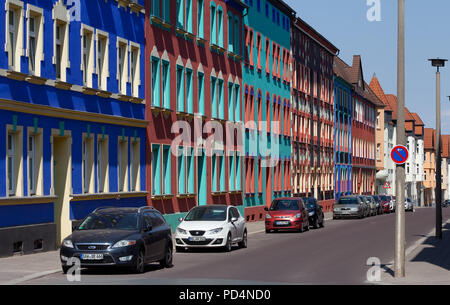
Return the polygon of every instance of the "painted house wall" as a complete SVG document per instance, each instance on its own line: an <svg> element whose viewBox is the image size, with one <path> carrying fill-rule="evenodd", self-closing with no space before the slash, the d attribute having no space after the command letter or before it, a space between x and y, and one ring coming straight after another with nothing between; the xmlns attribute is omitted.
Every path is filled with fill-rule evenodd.
<svg viewBox="0 0 450 305"><path fill-rule="evenodd" d="M22 39L23 50L18 50L20 65L13 68L8 65L8 52L0 51L0 174L5 178L9 169L6 155L9 130L16 140L16 191L13 197L8 191L7 179L0 179L0 206L3 211L0 217L0 227L5 228L46 223L56 223L56 247L71 231L71 222L80 220L97 207L106 205L121 206L146 206L145 159L146 127L144 97L144 15L141 7L134 11L129 7L118 7L117 1L80 1L80 6L66 6L63 1L14 1L13 7L16 11L21 29L18 39ZM136 91L132 94L130 69L124 71L127 79L126 90L119 96L117 74L117 43L119 37L130 48L136 48ZM66 23L66 37L67 59L64 79L56 79L54 18L63 18ZM107 36L109 57L104 57L109 69L105 90L98 90L97 51L97 34ZM36 28L40 28L36 46L42 41L41 58L34 73L30 68L29 19L35 13L39 14ZM92 30L90 76L90 83L83 83L82 46L83 29ZM118 142L125 140L124 149L125 189L119 192L118 169ZM98 179L99 162L98 143L107 139L107 150L103 155L109 159L101 163L109 169L102 179ZM87 157L89 186L83 190L83 141L86 137L90 142ZM33 167L36 172L36 193L30 191L30 171ZM36 136L36 154L29 153L29 136ZM0 45L5 47L7 35L1 34ZM5 20L7 11L0 9L0 19ZM5 22L0 22L0 32L5 32ZM36 166L29 166L34 154ZM105 189L100 190L99 181L104 182ZM132 181L137 181L135 190L131 189ZM10 5L10 1L6 1L6 6Z"/></svg>
<svg viewBox="0 0 450 305"><path fill-rule="evenodd" d="M246 186L244 190L244 203L248 220L262 220L264 215L262 207L271 205L272 199L291 195L291 103L290 86L291 86L289 61L291 44L291 21L290 17L280 1L245 1L249 7L248 13L244 18L244 43L243 80L244 86L243 99L244 119L246 124L245 137L244 182ZM263 166L264 158L269 156L263 143L268 143L267 148L271 151L270 156L275 162L274 166L268 167ZM262 129L258 122L269 122L270 126ZM275 126L271 122L279 122L278 133L274 131ZM250 126L252 121L257 122L257 126Z"/></svg>
<svg viewBox="0 0 450 305"><path fill-rule="evenodd" d="M242 143L235 142L227 146L218 143L226 143L225 138L216 140L216 150L228 153L224 156L213 155L210 147L203 146L202 142L212 138L213 132L207 128L213 124L218 124L216 129L225 128L227 123L242 123L242 71L243 29L242 12L244 8L238 1L191 1L191 10L182 9L180 15L176 14L177 1L146 1L146 58L149 58L146 67L146 118L154 123L147 127L148 136L146 173L149 204L164 213L172 226L176 226L178 215L185 215L193 206L211 204L231 204L239 206L243 204L242 193L243 184L242 171ZM177 144L195 152L202 148L206 156L194 155L192 160L186 151L185 156L180 158L169 151L172 144L180 136L180 129L172 127L175 122L192 129L187 138ZM200 8L203 8L203 21L198 19ZM218 22L219 11L222 15L222 23ZM194 128L198 128L199 135L195 137ZM182 5L188 5L189 1L181 1ZM213 19L215 27L210 27ZM230 33L237 34L231 38ZM220 82L223 89L220 93ZM232 26L232 32L227 30Z"/></svg>
<svg viewBox="0 0 450 305"><path fill-rule="evenodd" d="M335 114L334 118L335 122L334 126L335 138L334 144L335 158L335 199L337 200L342 196L352 194L353 177L352 172L352 118L353 114L352 107L352 86L340 78L335 76L334 80L335 92Z"/></svg>

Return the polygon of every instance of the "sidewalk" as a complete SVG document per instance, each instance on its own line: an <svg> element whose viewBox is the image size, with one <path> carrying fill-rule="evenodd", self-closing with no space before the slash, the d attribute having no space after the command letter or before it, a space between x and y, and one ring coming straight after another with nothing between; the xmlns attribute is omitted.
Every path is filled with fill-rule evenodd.
<svg viewBox="0 0 450 305"><path fill-rule="evenodd" d="M450 285L450 220L444 225L443 234L443 240L437 240L434 236L434 232L425 236L416 247L412 247L406 254L406 277L402 279L395 279L393 276L393 264L386 267L383 273L381 284L392 285Z"/></svg>
<svg viewBox="0 0 450 305"><path fill-rule="evenodd" d="M43 253L19 256L4 258L0 258L0 285L11 285L20 284L26 281L55 273L62 272L59 257L59 251L52 251ZM254 234L265 232L265 228L264 221L260 221L258 222L251 222L247 223L247 229L250 236ZM326 222L332 219L332 213L325 213Z"/></svg>

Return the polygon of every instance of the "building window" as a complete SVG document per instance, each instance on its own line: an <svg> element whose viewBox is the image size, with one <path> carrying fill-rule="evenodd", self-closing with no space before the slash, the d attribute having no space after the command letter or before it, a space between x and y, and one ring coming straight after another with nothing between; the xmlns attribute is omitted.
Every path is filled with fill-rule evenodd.
<svg viewBox="0 0 450 305"><path fill-rule="evenodd" d="M216 21L216 8L212 3L211 6L210 11L211 9L210 16L210 40L211 44L217 44Z"/></svg>
<svg viewBox="0 0 450 305"><path fill-rule="evenodd" d="M380 144L377 144L377 153L376 151L377 160L380 160Z"/></svg>
<svg viewBox="0 0 450 305"><path fill-rule="evenodd" d="M82 25L82 61L81 70L83 74L83 85L87 87L92 87L92 76L94 64L94 31L92 28Z"/></svg>
<svg viewBox="0 0 450 305"><path fill-rule="evenodd" d="M6 47L5 49L8 53L8 66L10 70L16 71L20 71L20 66L23 47L23 2L19 1L12 1L8 0L5 5L6 9L6 23L7 27L6 34Z"/></svg>
<svg viewBox="0 0 450 305"><path fill-rule="evenodd" d="M169 62L163 60L162 63L162 94L162 107L169 109L170 107L170 66ZM158 92L159 90L159 80L158 82ZM158 76L159 78L159 73Z"/></svg>
<svg viewBox="0 0 450 305"><path fill-rule="evenodd" d="M131 47L130 54L130 69L131 95L134 97L138 97L139 95L140 77L140 49L139 45L132 43L130 43Z"/></svg>
<svg viewBox="0 0 450 305"><path fill-rule="evenodd" d="M193 109L194 105L193 98L193 73L191 69L186 68L186 78L185 91L186 97L186 112L192 114L193 114L194 110Z"/></svg>
<svg viewBox="0 0 450 305"><path fill-rule="evenodd" d="M100 33L97 30L97 65L98 87L101 90L107 90L107 79L109 76L109 53L108 49L109 43L108 33Z"/></svg>
<svg viewBox="0 0 450 305"><path fill-rule="evenodd" d="M204 0L197 0L197 36L200 38L204 38Z"/></svg>
<svg viewBox="0 0 450 305"><path fill-rule="evenodd" d="M130 191L135 192L140 190L140 140L135 138L131 143L130 152L130 163L131 187Z"/></svg>
<svg viewBox="0 0 450 305"><path fill-rule="evenodd" d="M219 79L218 82L217 94L218 96L217 105L220 119L224 119L224 81L221 79Z"/></svg>
<svg viewBox="0 0 450 305"><path fill-rule="evenodd" d="M151 69L151 73L152 77L151 81L152 87L152 105L155 106L159 107L160 105L160 78L159 73L160 63L159 59L156 58L152 58ZM165 79L163 76L163 80Z"/></svg>
<svg viewBox="0 0 450 305"><path fill-rule="evenodd" d="M177 66L176 79L176 93L177 107L178 111L183 112L185 112L185 104L184 106L185 101L184 82L184 67L180 66Z"/></svg>
<svg viewBox="0 0 450 305"><path fill-rule="evenodd" d="M94 174L93 176L94 166L94 147L93 140L92 136L83 135L82 148L82 175L83 189L83 193L93 193L93 188L94 184L93 182Z"/></svg>
<svg viewBox="0 0 450 305"><path fill-rule="evenodd" d="M241 43L240 37L241 39L240 23L239 19L236 15L235 17L234 24L234 33L233 38L234 36L233 48L233 52L236 54L240 54L240 41Z"/></svg>
<svg viewBox="0 0 450 305"><path fill-rule="evenodd" d="M212 113L212 117L214 118L218 118L218 113L216 96L217 78L211 77L211 97Z"/></svg>
<svg viewBox="0 0 450 305"><path fill-rule="evenodd" d="M10 126L8 126L7 136L6 155L6 165L7 179L6 183L7 187L7 195L10 197L18 197L23 196L23 183L22 156L23 156L22 149L22 128Z"/></svg>
<svg viewBox="0 0 450 305"><path fill-rule="evenodd" d="M128 191L128 138L124 137L120 137L118 143L118 191L120 192L124 192Z"/></svg>
<svg viewBox="0 0 450 305"><path fill-rule="evenodd" d="M235 109L234 117L234 121L236 122L240 122L241 120L241 106L240 89L240 85L235 85L234 88L234 111Z"/></svg>
<svg viewBox="0 0 450 305"><path fill-rule="evenodd" d="M68 23L64 21L57 19L55 22L55 29L54 27L55 34L54 43L55 41L54 48L54 61L56 73L56 79L65 82L66 80L66 69L70 66L69 62L68 51Z"/></svg>
<svg viewBox="0 0 450 305"><path fill-rule="evenodd" d="M176 26L181 29L184 29L184 0L176 0L176 13L177 19Z"/></svg>
<svg viewBox="0 0 450 305"><path fill-rule="evenodd" d="M43 39L42 35L43 31L43 10L28 4L27 7L28 29L27 34L28 34L27 43L27 53L29 60L29 69L31 75L41 76L41 69L40 64L44 57L43 54Z"/></svg>
<svg viewBox="0 0 450 305"><path fill-rule="evenodd" d="M163 195L171 195L171 148L167 145L153 144L152 147L152 195L156 196Z"/></svg>
<svg viewBox="0 0 450 305"><path fill-rule="evenodd" d="M193 17L192 19L193 12L192 1L194 0L184 0L186 1L185 6L186 4L186 17L185 15L186 21L185 19L186 26L185 30L190 33L193 33Z"/></svg>
<svg viewBox="0 0 450 305"><path fill-rule="evenodd" d="M198 110L199 114L204 116L205 114L205 105L204 86L204 74L200 72L198 72Z"/></svg>
<svg viewBox="0 0 450 305"><path fill-rule="evenodd" d="M223 24L224 26L223 17L223 11L221 7L219 6L217 10L217 33L218 45L223 48L224 47L224 43Z"/></svg>
<svg viewBox="0 0 450 305"><path fill-rule="evenodd" d="M186 194L186 163L185 165L186 160L185 155L185 151L184 147L179 147L178 149L177 164L177 176L178 190L178 194L181 195Z"/></svg>
<svg viewBox="0 0 450 305"><path fill-rule="evenodd" d="M97 141L97 173L98 193L105 193L109 192L109 153L108 138L105 136L100 136Z"/></svg>
<svg viewBox="0 0 450 305"><path fill-rule="evenodd" d="M127 69L128 59L128 50L127 42L121 39L118 39L117 46L117 72L118 88L118 92L121 94L126 95L126 91L127 87L126 85L128 81L127 77L128 77Z"/></svg>

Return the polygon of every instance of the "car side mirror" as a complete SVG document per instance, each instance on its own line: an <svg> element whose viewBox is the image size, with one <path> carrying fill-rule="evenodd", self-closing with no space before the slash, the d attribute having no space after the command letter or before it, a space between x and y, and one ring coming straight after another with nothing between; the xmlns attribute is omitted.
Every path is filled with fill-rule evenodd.
<svg viewBox="0 0 450 305"><path fill-rule="evenodd" d="M178 222L182 222L184 220L181 216L178 220L180 221Z"/></svg>
<svg viewBox="0 0 450 305"><path fill-rule="evenodd" d="M232 217L231 219L231 223L233 223L239 220L238 219L237 217Z"/></svg>
<svg viewBox="0 0 450 305"><path fill-rule="evenodd" d="M77 230L78 229L78 225L74 224L72 226L72 232Z"/></svg>
<svg viewBox="0 0 450 305"><path fill-rule="evenodd" d="M147 224L145 225L144 226L144 232L150 232L152 229L152 225L151 224Z"/></svg>
<svg viewBox="0 0 450 305"><path fill-rule="evenodd" d="M264 211L269 211L268 207L264 207Z"/></svg>

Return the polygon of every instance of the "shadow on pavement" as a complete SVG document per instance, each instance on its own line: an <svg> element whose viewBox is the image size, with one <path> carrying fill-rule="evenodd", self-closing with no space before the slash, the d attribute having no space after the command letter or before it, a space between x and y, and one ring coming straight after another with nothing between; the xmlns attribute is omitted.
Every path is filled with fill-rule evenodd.
<svg viewBox="0 0 450 305"><path fill-rule="evenodd" d="M101 267L97 267L83 268L81 270L81 275L112 275L110 274L119 275L131 275L135 274L130 268L112 267L114 266L108 267L103 267L105 266ZM150 272L158 271L159 270L164 269L158 264L148 264L150 265L146 265L144 274Z"/></svg>
<svg viewBox="0 0 450 305"><path fill-rule="evenodd" d="M450 224L447 224L443 229L443 239L441 240L435 239L437 238L433 236L427 238L424 244L430 246L425 248L412 259L412 262L426 262L440 267L450 271Z"/></svg>

